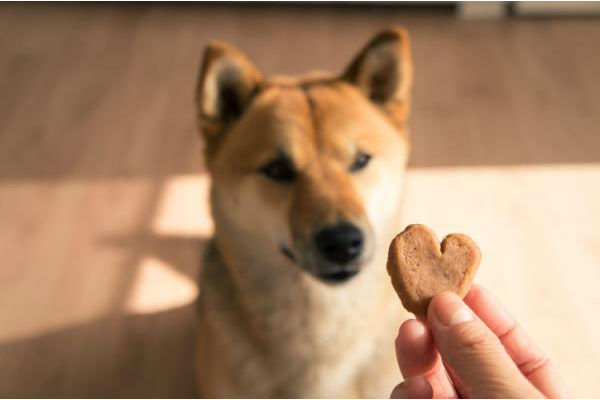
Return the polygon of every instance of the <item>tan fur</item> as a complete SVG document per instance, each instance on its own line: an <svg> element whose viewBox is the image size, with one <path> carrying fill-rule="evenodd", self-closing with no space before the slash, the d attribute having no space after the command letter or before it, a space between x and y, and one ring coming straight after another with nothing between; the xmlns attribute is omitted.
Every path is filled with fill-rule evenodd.
<svg viewBox="0 0 600 400"><path fill-rule="evenodd" d="M294 79L281 78L265 80L242 58L240 79L232 78L234 85L247 85L239 93L249 93L249 86L256 92L237 121L228 125L218 119L202 88L214 84L206 80L211 61L205 61L199 87L199 116L201 127L208 141L207 158L212 179L211 204L216 228L213 242L205 260L199 301L198 374L201 395L211 397L386 397L400 377L395 361L393 342L399 323L404 316L385 270L386 249L398 229L405 166L408 156L408 136L406 122L412 74L407 34L401 30L391 30L394 44L404 53L402 83L386 104L376 104L367 98L365 89L352 74L364 74L360 66L336 79L320 75ZM335 286L324 284L296 264L310 265L314 255L310 248L312 236L320 227L342 219L350 220L367 234L362 271L349 281ZM295 183L283 184L271 181L256 171L283 149L292 158L299 173ZM374 156L366 169L355 173L347 171L359 149ZM298 258L295 263L284 257L279 249L281 245L289 246ZM234 51L228 45L219 51Z"/></svg>

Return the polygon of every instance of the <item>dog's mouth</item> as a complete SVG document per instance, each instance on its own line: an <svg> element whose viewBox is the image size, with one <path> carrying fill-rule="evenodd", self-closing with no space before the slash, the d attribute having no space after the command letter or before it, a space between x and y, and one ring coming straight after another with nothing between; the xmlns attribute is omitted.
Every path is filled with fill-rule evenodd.
<svg viewBox="0 0 600 400"><path fill-rule="evenodd" d="M318 279L328 284L334 285L343 283L349 280L355 276L360 272L360 266L358 265L339 266L332 268L328 268L324 271L317 268L311 268L298 262L297 258L291 249L287 246L280 244L279 249L283 256L309 273Z"/></svg>
<svg viewBox="0 0 600 400"><path fill-rule="evenodd" d="M342 270L334 272L317 274L317 277L323 281L330 284L339 284L345 282L349 280L353 277L359 273L359 269L353 269L351 270Z"/></svg>
<svg viewBox="0 0 600 400"><path fill-rule="evenodd" d="M291 261L295 263L296 261L296 259L293 253L290 248L284 245L280 245L279 248L279 249L283 255Z"/></svg>

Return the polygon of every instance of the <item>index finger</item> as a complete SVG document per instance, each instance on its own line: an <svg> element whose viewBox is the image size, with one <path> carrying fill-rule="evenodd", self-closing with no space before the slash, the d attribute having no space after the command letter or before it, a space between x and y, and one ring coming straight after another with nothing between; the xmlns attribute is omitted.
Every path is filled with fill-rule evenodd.
<svg viewBox="0 0 600 400"><path fill-rule="evenodd" d="M560 378L554 366L544 353L534 344L522 328L490 292L478 285L474 285L464 299L465 302L500 340L505 349L525 377L546 396L552 398L567 397L566 386Z"/></svg>

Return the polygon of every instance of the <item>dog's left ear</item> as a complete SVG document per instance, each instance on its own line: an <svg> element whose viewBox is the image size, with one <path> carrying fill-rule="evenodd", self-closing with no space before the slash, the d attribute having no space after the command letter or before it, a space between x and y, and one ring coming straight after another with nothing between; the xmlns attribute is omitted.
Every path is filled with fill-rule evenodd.
<svg viewBox="0 0 600 400"><path fill-rule="evenodd" d="M259 89L262 81L262 74L246 55L227 43L221 41L217 41L208 45L205 50L196 90L196 103L200 128L206 140L208 147L219 140L226 130L232 126L241 116Z"/></svg>
<svg viewBox="0 0 600 400"><path fill-rule="evenodd" d="M404 123L408 115L413 77L413 64L408 32L402 28L393 28L384 31L375 36L362 50L355 58L342 76L343 79L357 86L367 98L379 106L390 115L395 122Z"/></svg>

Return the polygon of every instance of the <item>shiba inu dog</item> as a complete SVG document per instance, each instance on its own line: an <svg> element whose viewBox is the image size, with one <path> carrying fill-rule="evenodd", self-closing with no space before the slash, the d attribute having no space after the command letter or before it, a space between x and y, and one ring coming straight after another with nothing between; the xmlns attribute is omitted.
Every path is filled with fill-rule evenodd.
<svg viewBox="0 0 600 400"><path fill-rule="evenodd" d="M408 33L397 27L377 34L340 75L313 74L301 77L265 77L245 55L226 43L216 42L206 47L197 88L198 121L205 143L205 159L212 179L211 206L216 230L204 262L198 306L198 378L201 396L215 397L387 397L401 378L395 360L393 341L400 322L405 316L385 270L387 246L399 229L404 175L409 152L408 119L413 71Z"/></svg>

